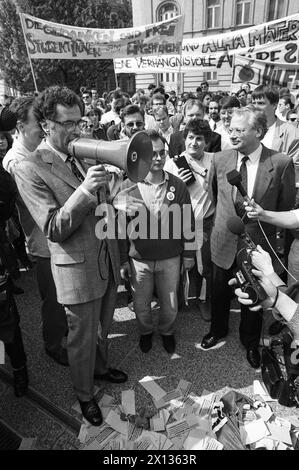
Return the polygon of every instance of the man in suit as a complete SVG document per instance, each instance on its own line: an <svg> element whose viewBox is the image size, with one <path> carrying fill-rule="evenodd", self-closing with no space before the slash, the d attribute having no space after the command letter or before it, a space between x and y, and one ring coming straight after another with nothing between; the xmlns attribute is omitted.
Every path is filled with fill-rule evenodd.
<svg viewBox="0 0 299 470"><path fill-rule="evenodd" d="M97 238L95 229L98 219L94 214L99 201L105 201L107 182L107 176L103 165L96 165L86 169L84 165L68 154L68 145L74 139L80 136L80 131L86 123L82 123L83 107L81 100L75 93L65 87L54 86L45 90L41 97L41 108L43 116L42 126L47 138L32 157L19 163L15 170L15 177L20 193L32 216L47 238L51 257L51 265L57 292L57 301L65 306L69 329L67 347L70 370L74 388L80 404L83 416L93 425L98 426L103 422L101 412L94 398L94 378L117 383L125 382L128 378L124 372L107 367L107 337L113 316L119 280L120 265L118 248L116 240Z"/></svg>
<svg viewBox="0 0 299 470"><path fill-rule="evenodd" d="M203 104L197 99L192 98L187 101L184 106L183 115L183 124L185 125L193 118L197 118L204 119L205 112ZM170 158L179 155L185 151L185 142L183 134L183 129L175 132L170 136L169 145L169 154ZM218 133L212 132L210 138L208 143L207 141L206 152L214 153L221 150L221 137Z"/></svg>
<svg viewBox="0 0 299 470"><path fill-rule="evenodd" d="M20 221L26 237L27 246L30 254L35 257L36 263L36 272L38 288L42 302L41 308L42 324L42 332L45 344L46 353L60 365L67 366L68 362L67 351L62 345L62 341L67 332L67 322L64 309L57 301L56 290L51 269L50 254L46 238L40 229L36 224L19 194L16 200ZM10 108L15 112L17 119L17 139L14 140L12 148L8 151L3 161L3 166L14 178L14 171L19 162L26 158L31 156L43 139L44 134L38 122L38 112L35 97L29 96L15 99Z"/></svg>
<svg viewBox="0 0 299 470"><path fill-rule="evenodd" d="M227 227L227 222L230 217L238 215L242 217L245 212L243 201L235 187L229 184L226 177L227 173L235 169L241 172L242 182L249 197L253 197L256 202L266 209L277 211L284 211L292 208L295 200L295 175L293 162L291 158L264 147L260 142L266 131L266 115L258 110L245 108L234 109L231 122L230 133L233 150L228 150L216 153L213 160L211 175L211 186L216 205L215 219L211 237L211 254L214 267L211 304L212 312L211 330L203 339L201 345L203 349L209 349L216 346L219 340L227 335L228 329L231 292L228 282L233 275L233 270L236 266L236 256L239 250L244 246L238 236L232 234ZM247 359L252 367L258 368L260 364L260 356L258 348L262 323L262 317L259 312L250 312L242 305L239 333L241 342L247 350ZM267 243L256 221L245 219L246 230L255 243L267 249ZM275 250L276 238L276 228L268 224L263 224L263 228L271 244Z"/></svg>

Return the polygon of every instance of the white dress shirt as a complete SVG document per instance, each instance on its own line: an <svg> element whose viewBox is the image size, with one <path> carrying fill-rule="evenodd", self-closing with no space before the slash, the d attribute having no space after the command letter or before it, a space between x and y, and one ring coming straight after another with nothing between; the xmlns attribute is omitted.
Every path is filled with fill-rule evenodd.
<svg viewBox="0 0 299 470"><path fill-rule="evenodd" d="M247 173L247 193L250 198L252 197L258 168L260 158L262 150L262 145L260 144L256 150L250 154L246 155L250 158L246 161ZM238 153L237 168L236 166L237 171L240 171L241 163L242 163L242 159L245 155L239 152ZM235 187L235 191L234 198L236 195L236 189Z"/></svg>

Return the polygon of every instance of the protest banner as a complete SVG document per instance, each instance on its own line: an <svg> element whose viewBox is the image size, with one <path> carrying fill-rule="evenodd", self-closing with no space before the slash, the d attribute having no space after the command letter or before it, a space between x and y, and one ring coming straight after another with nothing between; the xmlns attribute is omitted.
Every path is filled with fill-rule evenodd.
<svg viewBox="0 0 299 470"><path fill-rule="evenodd" d="M280 57L285 56L285 60L298 61L299 51L299 14L295 14L288 17L259 25L215 35L182 39L182 54L158 55L147 57L143 55L138 57L114 59L115 73L150 73L173 72L181 68L181 72L191 71L200 68L204 71L212 68L220 69L224 63L233 68L233 60L235 55L247 54L259 60L282 61ZM263 52L268 50L268 55Z"/></svg>
<svg viewBox="0 0 299 470"><path fill-rule="evenodd" d="M165 21L131 28L109 29L84 28L50 22L27 14L20 13L20 17L28 54L30 59L76 59L80 60L93 59L108 59L120 57L131 57L143 55L172 54L180 54L184 25L184 19L183 14Z"/></svg>
<svg viewBox="0 0 299 470"><path fill-rule="evenodd" d="M274 62L270 62L262 60L258 60L247 57L240 56L236 56L233 69L232 84L237 84L241 85L242 83L247 82L253 85L257 86L261 84L276 85L281 87L285 87L289 86L293 89L295 82L299 85L299 63Z"/></svg>

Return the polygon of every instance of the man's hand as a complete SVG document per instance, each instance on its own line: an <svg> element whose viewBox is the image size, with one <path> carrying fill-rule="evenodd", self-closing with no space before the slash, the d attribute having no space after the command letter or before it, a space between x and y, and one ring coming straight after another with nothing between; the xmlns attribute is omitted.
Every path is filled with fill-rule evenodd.
<svg viewBox="0 0 299 470"><path fill-rule="evenodd" d="M125 280L129 280L131 277L131 268L129 262L126 262L122 264L120 268L120 273L121 279Z"/></svg>
<svg viewBox="0 0 299 470"><path fill-rule="evenodd" d="M191 170L179 168L178 171L178 175L181 180L185 183L186 183L192 178L193 174L191 171Z"/></svg>
<svg viewBox="0 0 299 470"><path fill-rule="evenodd" d="M261 302L261 304L250 308L250 306L254 302L250 299L248 294L243 292L240 288L235 289L235 293L238 298L238 300L241 304L249 306L250 310L255 311L259 310L262 307L268 308L272 306L275 300L277 292L277 288L274 285L262 272L252 268L252 273L258 278L268 297L266 300ZM237 280L234 278L227 283L231 286L237 285Z"/></svg>
<svg viewBox="0 0 299 470"><path fill-rule="evenodd" d="M195 263L195 262L194 258L188 258L184 257L183 260L183 270L185 271L190 270L194 267Z"/></svg>
<svg viewBox="0 0 299 470"><path fill-rule="evenodd" d="M244 203L243 203L245 207L247 217L254 220L259 220L264 214L264 209L255 202L252 198L250 202L244 201Z"/></svg>
<svg viewBox="0 0 299 470"><path fill-rule="evenodd" d="M95 192L102 187L106 186L108 183L108 176L105 168L104 165L100 164L99 165L95 165L88 168L84 181L83 181L82 185L88 192L93 193Z"/></svg>
<svg viewBox="0 0 299 470"><path fill-rule="evenodd" d="M252 251L251 254L251 259L252 263L256 269L262 272L264 276L269 276L273 274L274 270L272 263L272 261L269 253L262 249L260 245L257 245L257 249Z"/></svg>

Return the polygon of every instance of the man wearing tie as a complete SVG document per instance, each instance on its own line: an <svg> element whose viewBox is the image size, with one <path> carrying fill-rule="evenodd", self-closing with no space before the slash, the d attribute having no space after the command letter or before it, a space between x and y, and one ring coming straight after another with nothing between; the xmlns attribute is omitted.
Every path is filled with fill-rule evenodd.
<svg viewBox="0 0 299 470"><path fill-rule="evenodd" d="M215 347L219 340L228 334L229 312L232 293L227 281L232 277L233 270L236 266L236 255L242 247L242 241L228 230L227 222L230 217L238 215L242 218L245 212L242 199L237 189L229 184L226 177L227 173L235 169L241 172L242 178L242 183L249 197L253 197L255 201L265 209L277 211L289 210L293 207L295 200L295 176L293 163L291 158L264 147L260 142L267 131L265 114L255 109L242 108L234 110L229 131L232 146L232 150L227 150L214 154L211 172L211 185L216 208L215 219L211 237L211 255L214 267L211 302L212 318L210 332L202 339L201 347L206 350ZM260 356L258 348L262 324L261 312L252 312L242 305L241 310L241 320L239 329L240 339L247 351L247 360L252 367L256 368L260 367ZM260 245L269 252L267 243L257 222L243 217L245 229L255 243ZM274 250L276 245L276 226L262 223L263 228Z"/></svg>
<svg viewBox="0 0 299 470"><path fill-rule="evenodd" d="M69 329L67 348L71 375L75 391L80 403L83 416L93 425L98 426L103 422L101 412L94 398L94 378L117 383L126 382L127 376L124 372L108 367L107 360L108 347L107 338L114 312L120 268L117 241L97 238L95 228L98 219L95 215L99 194L103 197L107 183L107 176L103 165L96 165L86 169L83 163L68 155L68 146L71 141L80 136L80 131L86 123L82 121L83 105L79 97L66 87L54 86L45 90L40 97L40 106L43 117L42 126L47 138L30 159L24 159L17 167L15 175L20 193L32 216L47 238L51 257L51 265L57 292L57 301L65 306Z"/></svg>

